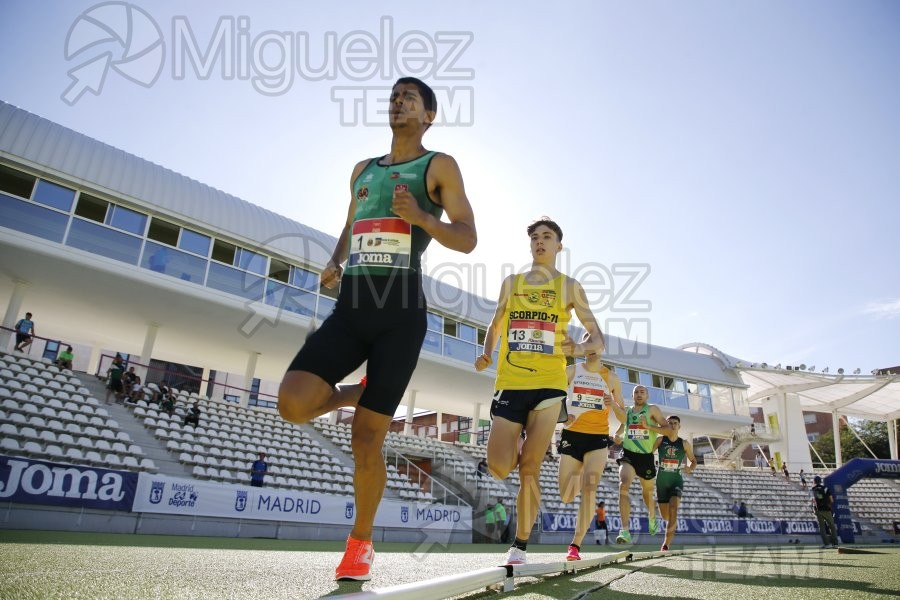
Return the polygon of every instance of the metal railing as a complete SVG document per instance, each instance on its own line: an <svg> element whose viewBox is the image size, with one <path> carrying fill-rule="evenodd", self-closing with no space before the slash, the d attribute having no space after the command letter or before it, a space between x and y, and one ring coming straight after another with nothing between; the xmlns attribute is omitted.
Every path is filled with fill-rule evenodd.
<svg viewBox="0 0 900 600"><path fill-rule="evenodd" d="M402 473L423 492L430 493L435 502L447 505L453 505L470 507L472 506L444 485L432 477L386 442L381 449L387 465L392 465L398 472Z"/></svg>

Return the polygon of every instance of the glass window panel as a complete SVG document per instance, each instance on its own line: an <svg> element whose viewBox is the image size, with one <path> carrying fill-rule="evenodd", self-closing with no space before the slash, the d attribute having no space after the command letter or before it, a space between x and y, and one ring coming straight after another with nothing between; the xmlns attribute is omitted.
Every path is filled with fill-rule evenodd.
<svg viewBox="0 0 900 600"><path fill-rule="evenodd" d="M321 321L327 318L331 313L336 303L335 299L319 296L317 311L317 318Z"/></svg>
<svg viewBox="0 0 900 600"><path fill-rule="evenodd" d="M465 342L452 337L445 336L444 341L444 348L443 355L470 364L474 362L476 353L474 344Z"/></svg>
<svg viewBox="0 0 900 600"><path fill-rule="evenodd" d="M237 269L215 263L210 263L209 272L206 283L207 287L222 291L251 300L262 300L264 289L264 279Z"/></svg>
<svg viewBox="0 0 900 600"><path fill-rule="evenodd" d="M141 263L141 267L152 271L166 274L170 276L202 285L206 270L207 260L151 241L147 241Z"/></svg>
<svg viewBox="0 0 900 600"><path fill-rule="evenodd" d="M262 275L266 275L267 263L267 257L263 255L241 248L238 254L238 266L243 269Z"/></svg>
<svg viewBox="0 0 900 600"><path fill-rule="evenodd" d="M663 377L663 388L669 390L673 390L675 385L675 381L674 378L668 377Z"/></svg>
<svg viewBox="0 0 900 600"><path fill-rule="evenodd" d="M683 394L687 394L687 384L685 380L675 379L674 386L674 391Z"/></svg>
<svg viewBox="0 0 900 600"><path fill-rule="evenodd" d="M650 374L645 372L639 372L639 381L641 385L648 387L652 387L652 378Z"/></svg>
<svg viewBox="0 0 900 600"><path fill-rule="evenodd" d="M691 381L687 382L687 387L688 393L693 394L699 394L699 387L697 383L695 382L689 382Z"/></svg>
<svg viewBox="0 0 900 600"><path fill-rule="evenodd" d="M623 380L622 383L622 392L624 401L626 406L633 406L633 391L636 386L636 384Z"/></svg>
<svg viewBox="0 0 900 600"><path fill-rule="evenodd" d="M666 392L667 398L666 404L671 407L689 409L689 403L688 398L685 394L669 391Z"/></svg>
<svg viewBox="0 0 900 600"><path fill-rule="evenodd" d="M713 412L712 407L712 403L711 398L701 396L701 410L704 412L709 412L709 413Z"/></svg>
<svg viewBox="0 0 900 600"><path fill-rule="evenodd" d="M655 387L660 388L664 388L662 376L655 374L653 374L652 379L652 386Z"/></svg>
<svg viewBox="0 0 900 600"><path fill-rule="evenodd" d="M439 332L443 331L443 318L439 315L428 311L427 315L428 331L434 331Z"/></svg>
<svg viewBox="0 0 900 600"><path fill-rule="evenodd" d="M35 192L33 201L67 212L71 210L75 195L75 191L43 180L39 180Z"/></svg>
<svg viewBox="0 0 900 600"><path fill-rule="evenodd" d="M323 286L318 286L319 295L334 299L338 297L339 290L339 286L330 289Z"/></svg>
<svg viewBox="0 0 900 600"><path fill-rule="evenodd" d="M477 342L483 346L484 342L486 335L486 330L482 329L479 328L477 332Z"/></svg>
<svg viewBox="0 0 900 600"><path fill-rule="evenodd" d="M283 261L271 257L270 261L268 277L272 279L285 283L290 283L290 273L291 269L289 264Z"/></svg>
<svg viewBox="0 0 900 600"><path fill-rule="evenodd" d="M628 381L628 370L623 367L615 367L614 369L615 373L619 376L620 381L624 382Z"/></svg>
<svg viewBox="0 0 900 600"><path fill-rule="evenodd" d="M292 270L290 283L295 286L305 290L315 291L319 286L319 275L312 271L300 267L294 266Z"/></svg>
<svg viewBox="0 0 900 600"><path fill-rule="evenodd" d="M147 216L138 212L116 205L112 205L107 217L107 224L127 232L143 236L145 231Z"/></svg>
<svg viewBox="0 0 900 600"><path fill-rule="evenodd" d="M639 383L639 379L638 372L634 370L629 369L628 372L628 382L632 383L637 384Z"/></svg>
<svg viewBox="0 0 900 600"><path fill-rule="evenodd" d="M710 397L711 395L710 389L710 385L705 383L701 383L698 385L699 389L699 394L706 397Z"/></svg>
<svg viewBox="0 0 900 600"><path fill-rule="evenodd" d="M66 245L77 248L96 254L131 264L137 265L141 247L143 242L140 238L77 218L72 220L68 236L66 240Z"/></svg>
<svg viewBox="0 0 900 600"><path fill-rule="evenodd" d="M233 265L235 260L235 253L237 249L235 245L216 239L213 244L212 259L229 265Z"/></svg>
<svg viewBox="0 0 900 600"><path fill-rule="evenodd" d="M0 165L0 191L22 198L29 199L36 180L36 177L8 167L4 165Z"/></svg>
<svg viewBox="0 0 900 600"><path fill-rule="evenodd" d="M179 226L156 217L152 217L147 235L147 238L173 247L177 246L180 228Z"/></svg>
<svg viewBox="0 0 900 600"><path fill-rule="evenodd" d="M474 343L477 341L477 332L476 328L466 324L460 323L458 329L457 337L463 340Z"/></svg>
<svg viewBox="0 0 900 600"><path fill-rule="evenodd" d="M423 350L437 354L442 354L442 341L443 337L441 334L434 331L427 331L425 337L422 348Z"/></svg>
<svg viewBox="0 0 900 600"><path fill-rule="evenodd" d="M75 211L76 215L87 219L101 223L105 222L109 203L103 200L94 197L87 194L81 193L79 196Z"/></svg>
<svg viewBox="0 0 900 600"><path fill-rule="evenodd" d="M276 308L297 314L310 317L316 314L316 305L317 295L311 292L294 288L275 281L267 281L265 303Z"/></svg>
<svg viewBox="0 0 900 600"><path fill-rule="evenodd" d="M181 233L181 237L178 246L182 249L204 257L208 257L211 237L186 229L182 228Z"/></svg>
<svg viewBox="0 0 900 600"><path fill-rule="evenodd" d="M711 385L711 393L713 412L724 414L735 414L735 410L730 388L726 386L716 385Z"/></svg>
<svg viewBox="0 0 900 600"><path fill-rule="evenodd" d="M443 333L446 335L457 336L457 322L454 320L449 318L445 318L444 321Z"/></svg>
<svg viewBox="0 0 900 600"><path fill-rule="evenodd" d="M49 209L26 202L5 194L0 193L0 213L2 217L0 221L0 226L15 230L59 243L62 242L69 216Z"/></svg>
<svg viewBox="0 0 900 600"><path fill-rule="evenodd" d="M649 402L652 404L665 405L666 403L665 391L661 389L653 387L648 388L649 394Z"/></svg>

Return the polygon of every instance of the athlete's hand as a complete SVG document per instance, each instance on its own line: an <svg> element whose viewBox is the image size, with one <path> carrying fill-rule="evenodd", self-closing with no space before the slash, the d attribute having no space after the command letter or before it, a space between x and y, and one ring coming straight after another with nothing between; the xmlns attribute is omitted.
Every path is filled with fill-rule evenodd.
<svg viewBox="0 0 900 600"><path fill-rule="evenodd" d="M336 265L330 260L322 272L320 278L321 285L329 289L335 288L338 284L340 282L343 270L340 265Z"/></svg>
<svg viewBox="0 0 900 600"><path fill-rule="evenodd" d="M414 196L407 190L399 190L395 188L392 200L392 211L398 216L411 225L421 226L425 221L427 214L420 208L418 203Z"/></svg>
<svg viewBox="0 0 900 600"><path fill-rule="evenodd" d="M615 435L613 439L614 443L614 445L622 445L623 439L621 435Z"/></svg>
<svg viewBox="0 0 900 600"><path fill-rule="evenodd" d="M474 365L476 372L480 372L487 368L493 362L490 360L483 354L478 356L474 362Z"/></svg>
<svg viewBox="0 0 900 600"><path fill-rule="evenodd" d="M564 337L561 343L561 350L565 356L574 356L576 344L568 335L569 334L564 334Z"/></svg>

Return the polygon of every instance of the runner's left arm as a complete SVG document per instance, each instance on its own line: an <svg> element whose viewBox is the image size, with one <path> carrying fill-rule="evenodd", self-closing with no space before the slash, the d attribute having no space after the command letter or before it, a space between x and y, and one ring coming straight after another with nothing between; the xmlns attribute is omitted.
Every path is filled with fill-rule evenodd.
<svg viewBox="0 0 900 600"><path fill-rule="evenodd" d="M393 212L412 225L418 226L440 244L450 249L469 254L477 246L477 236L473 211L466 195L462 176L457 162L449 155L438 153L432 159L427 176L427 186L430 194L438 200L450 222L446 222L420 209L414 197L407 191L395 191L392 207Z"/></svg>

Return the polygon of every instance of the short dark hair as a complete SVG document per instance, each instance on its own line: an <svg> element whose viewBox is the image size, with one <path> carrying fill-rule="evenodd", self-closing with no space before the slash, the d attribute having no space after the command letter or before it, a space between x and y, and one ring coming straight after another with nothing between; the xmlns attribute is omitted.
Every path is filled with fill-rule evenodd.
<svg viewBox="0 0 900 600"><path fill-rule="evenodd" d="M26 318L30 318L32 315L32 313L30 312L26 312Z"/></svg>
<svg viewBox="0 0 900 600"><path fill-rule="evenodd" d="M680 423L681 421L679 416L675 415L670 415L666 417L666 421L674 419Z"/></svg>
<svg viewBox="0 0 900 600"><path fill-rule="evenodd" d="M436 97L433 89L420 79L413 77L401 77L395 82L394 87L401 84L410 84L415 85L419 93L423 100L423 104L426 111L437 112L438 108Z"/></svg>
<svg viewBox="0 0 900 600"><path fill-rule="evenodd" d="M528 226L527 231L529 238L539 226L545 226L556 233L559 241L561 242L563 238L563 233L559 225L547 216L542 216L541 219L535 221Z"/></svg>

